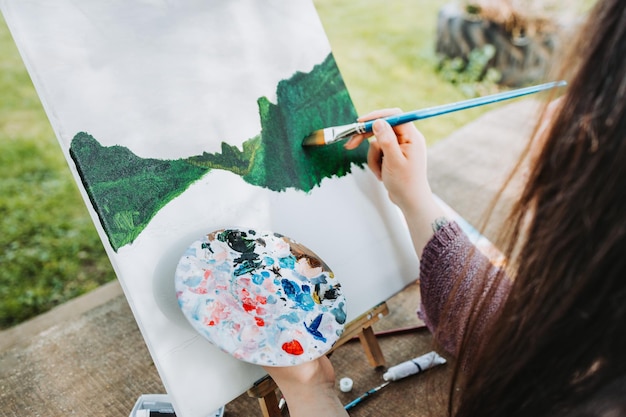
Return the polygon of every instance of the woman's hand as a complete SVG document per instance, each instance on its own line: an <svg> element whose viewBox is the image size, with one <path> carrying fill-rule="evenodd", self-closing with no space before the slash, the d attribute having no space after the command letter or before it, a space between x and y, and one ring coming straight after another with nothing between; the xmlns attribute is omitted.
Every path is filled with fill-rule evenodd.
<svg viewBox="0 0 626 417"><path fill-rule="evenodd" d="M269 374L279 387L286 400L291 417L348 416L335 391L335 373L330 361L325 355L321 358L295 366L285 367L263 367Z"/></svg>
<svg viewBox="0 0 626 417"><path fill-rule="evenodd" d="M368 165L376 177L383 182L389 194L390 199L401 209L408 223L417 255L421 257L423 248L433 234L432 226L435 220L444 216L443 212L434 199L427 178L427 156L425 139L412 122L392 127L385 120L375 120L373 127L373 134L376 138L370 142L370 146L368 154ZM400 113L400 109L386 109L373 112L360 118L359 121L373 120ZM353 149L372 134L354 135L344 146L347 149Z"/></svg>
<svg viewBox="0 0 626 417"><path fill-rule="evenodd" d="M373 127L373 133L377 138L370 143L368 158L368 165L377 178L383 182L389 193L391 201L398 205L403 211L411 205L415 203L415 199L424 194L430 195L430 188L427 180L426 169L426 146L424 137L417 129L413 123L399 125L393 128L385 120L377 120ZM359 121L373 120L400 113L400 109L386 109L373 112L360 118ZM358 146L367 135L357 135L344 145L349 149L353 146Z"/></svg>

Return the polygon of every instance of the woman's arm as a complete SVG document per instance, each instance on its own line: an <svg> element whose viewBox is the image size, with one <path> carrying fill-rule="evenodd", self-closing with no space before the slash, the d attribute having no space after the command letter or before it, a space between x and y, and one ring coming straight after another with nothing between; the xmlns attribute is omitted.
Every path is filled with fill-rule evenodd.
<svg viewBox="0 0 626 417"><path fill-rule="evenodd" d="M455 222L450 222L439 229L425 246L420 265L420 282L421 300L420 315L439 343L449 352L457 356L460 343L465 335L467 322L474 313L476 322L470 337L474 346L480 343L487 325L498 314L510 290L511 282L500 267L495 265L471 243L468 237Z"/></svg>
<svg viewBox="0 0 626 417"><path fill-rule="evenodd" d="M437 339L449 352L456 354L470 315L475 312L479 302L484 299L484 290L492 288L496 296L480 312L473 337L479 337L486 324L498 311L510 288L510 282L505 278L492 287L500 272L469 240L456 223L447 223L443 209L436 202L427 179L425 139L412 123L400 125L393 128L385 121L379 120L373 124L373 133L376 138L371 141L368 156L368 165L377 178L383 182L391 200L401 209L408 226L416 254L421 259L420 274L423 319ZM389 109L374 112L362 117L360 121L370 120L400 113L400 109ZM368 135L357 135L345 144L346 149L355 149Z"/></svg>

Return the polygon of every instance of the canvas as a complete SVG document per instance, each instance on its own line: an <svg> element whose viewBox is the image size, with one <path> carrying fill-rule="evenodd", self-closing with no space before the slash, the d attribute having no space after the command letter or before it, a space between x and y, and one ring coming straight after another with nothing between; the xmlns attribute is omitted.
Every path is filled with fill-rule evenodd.
<svg viewBox="0 0 626 417"><path fill-rule="evenodd" d="M365 166L367 144L349 153L340 144L312 149L301 148L300 141L313 130L354 121L356 113L311 0L158 1L154 0L72 1L0 0L1 9L35 86L165 386L180 417L201 417L239 395L265 374L261 367L238 360L209 343L186 321L177 302L174 287L174 272L187 247L210 232L225 227L246 227L277 232L307 246L332 268L345 296L348 321L392 295L417 278L419 267L404 223L382 187Z"/></svg>

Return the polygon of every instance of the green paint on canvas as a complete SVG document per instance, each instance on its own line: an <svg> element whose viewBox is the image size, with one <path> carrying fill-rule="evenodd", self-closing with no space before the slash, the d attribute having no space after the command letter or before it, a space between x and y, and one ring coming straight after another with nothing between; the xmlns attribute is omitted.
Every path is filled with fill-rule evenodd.
<svg viewBox="0 0 626 417"><path fill-rule="evenodd" d="M71 142L70 152L95 210L114 250L133 242L160 209L183 192L194 182L213 169L226 170L240 176L250 184L279 192L291 188L307 192L320 185L324 178L341 177L350 173L353 164L361 168L366 164L367 142L354 151L345 151L340 143L324 147L306 148L301 147L301 140L312 131L333 125L351 123L356 117L356 113L333 57L330 55L309 73L296 73L290 79L281 81L277 87L277 101L274 105L265 97L258 98L261 132L243 143L242 148L222 142L220 153L206 153L184 159L166 160L140 158L123 146L103 147L89 134L82 132L77 134Z"/></svg>
<svg viewBox="0 0 626 417"><path fill-rule="evenodd" d="M315 130L330 126L355 122L356 113L349 95L332 55L328 55L324 62L316 66L308 73L296 73L290 79L279 82L276 93L278 103L272 104L265 96L257 100L262 129L260 134L245 142L242 150L222 142L222 153L211 154L207 153L189 158L190 163L213 169L226 169L243 177L246 182L275 191L283 191L289 187L307 192L320 185L323 179L335 176L340 177L350 173L352 163L362 167L366 160L367 144L352 152L346 152L341 143L315 148L305 148L301 146L302 139Z"/></svg>
<svg viewBox="0 0 626 417"><path fill-rule="evenodd" d="M185 160L165 160L140 158L123 146L102 147L92 136L81 132L74 137L69 153L75 162L92 204L98 215L112 247L116 250L120 247L133 241L162 207L185 190L189 185L205 174L208 170L188 164Z"/></svg>

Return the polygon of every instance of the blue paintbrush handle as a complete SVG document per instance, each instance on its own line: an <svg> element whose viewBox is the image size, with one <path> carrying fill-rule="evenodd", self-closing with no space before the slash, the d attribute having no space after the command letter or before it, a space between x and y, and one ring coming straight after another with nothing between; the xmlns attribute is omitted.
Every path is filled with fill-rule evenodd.
<svg viewBox="0 0 626 417"><path fill-rule="evenodd" d="M354 407L367 398L372 395L379 391L383 388L387 386L391 382L386 382L366 392L351 402L345 405L344 409L349 410Z"/></svg>
<svg viewBox="0 0 626 417"><path fill-rule="evenodd" d="M457 102L404 113L383 118L392 126L396 126L402 124L445 114L457 111L519 97L566 85L566 81L556 81L519 89L504 92ZM363 122L363 131L358 133L368 133L372 132L372 127L375 120Z"/></svg>

